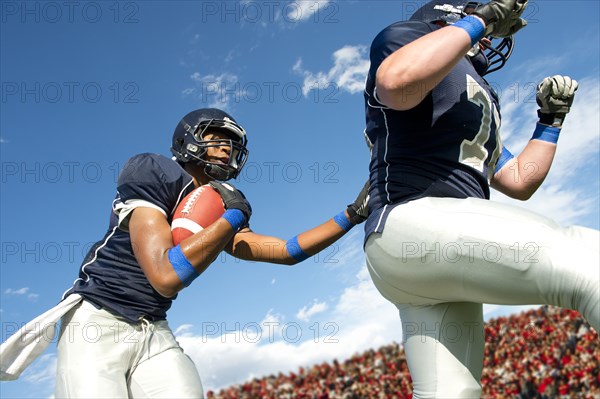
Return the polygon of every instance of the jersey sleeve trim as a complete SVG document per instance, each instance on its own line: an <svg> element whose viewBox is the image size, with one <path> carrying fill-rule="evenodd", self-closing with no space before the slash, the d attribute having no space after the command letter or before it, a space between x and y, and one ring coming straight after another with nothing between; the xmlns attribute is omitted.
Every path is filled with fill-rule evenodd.
<svg viewBox="0 0 600 399"><path fill-rule="evenodd" d="M124 231L129 231L129 222L130 216L134 209L141 207L150 208L155 209L159 211L167 218L166 212L160 207L150 202L145 200L136 199L134 200L128 200L123 203L117 203L114 208L114 212L118 217L118 228Z"/></svg>
<svg viewBox="0 0 600 399"><path fill-rule="evenodd" d="M373 90L373 97L374 99L377 103L377 105L369 104L371 107L378 108L384 108L388 109L390 107L385 106L378 97L377 92L377 87L375 86Z"/></svg>

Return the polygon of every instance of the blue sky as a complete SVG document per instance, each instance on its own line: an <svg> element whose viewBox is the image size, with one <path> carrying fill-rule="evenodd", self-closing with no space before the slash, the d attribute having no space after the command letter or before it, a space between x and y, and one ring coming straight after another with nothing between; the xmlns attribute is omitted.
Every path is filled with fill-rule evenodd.
<svg viewBox="0 0 600 399"><path fill-rule="evenodd" d="M171 133L182 116L197 107L218 106L230 111L249 133L250 160L235 184L246 193L254 209L251 225L256 232L287 238L326 220L346 207L367 178L368 152L362 134L364 127L362 92L371 38L386 25L409 16L422 2L394 1L305 1L193 1L1 2L0 55L1 246L0 313L3 340L24 323L54 305L76 277L83 254L106 230L118 171L128 157L141 152L169 153ZM333 247L293 268L237 261L227 256L220 257L191 287L182 292L169 313L170 324L185 349L195 361L207 390L280 370L287 371L401 339L401 329L395 308L378 296L365 269L362 251L363 228L356 228ZM507 67L488 78L501 94L503 115L502 137L513 153L518 152L530 137L536 120L535 85L547 75L568 74L580 81L580 88L562 134L553 169L541 190L527 203L519 203L494 193L492 200L515 204L551 217L561 223L599 228L599 1L535 1L525 13L531 24L517 36L515 51ZM52 397L56 349L54 343L16 382L0 383L0 397ZM486 306L487 316L518 311L514 308Z"/></svg>

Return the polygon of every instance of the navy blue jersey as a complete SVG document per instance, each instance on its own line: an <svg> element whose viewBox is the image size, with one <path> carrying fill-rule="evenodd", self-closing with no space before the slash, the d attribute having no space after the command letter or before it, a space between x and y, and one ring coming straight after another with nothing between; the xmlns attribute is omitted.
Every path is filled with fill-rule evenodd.
<svg viewBox="0 0 600 399"><path fill-rule="evenodd" d="M396 50L428 33L441 28L436 25L418 21L393 23L377 35L372 44L370 55L371 63L365 90L366 124L365 134L372 147L370 166L370 216L365 226L367 238L371 232L382 232L386 217L393 206L424 197L489 198L489 181L502 146L497 134L499 127L499 107L496 95L484 79L477 74L469 58L465 56L440 84L431 91L418 106L406 111L393 110L380 103L377 98L375 83L375 75L382 61Z"/></svg>
<svg viewBox="0 0 600 399"><path fill-rule="evenodd" d="M167 298L160 295L150 284L138 263L133 252L128 229L129 216L136 207L150 207L161 211L170 223L174 212L179 202L195 188L192 177L188 174L174 161L163 156L155 154L140 154L128 160L119 177L116 197L113 204L108 230L103 239L99 241L90 249L83 262L79 275L72 288L65 293L64 297L72 293L78 293L91 302L109 310L133 322L145 317L154 320L166 319L166 313L175 297Z"/></svg>

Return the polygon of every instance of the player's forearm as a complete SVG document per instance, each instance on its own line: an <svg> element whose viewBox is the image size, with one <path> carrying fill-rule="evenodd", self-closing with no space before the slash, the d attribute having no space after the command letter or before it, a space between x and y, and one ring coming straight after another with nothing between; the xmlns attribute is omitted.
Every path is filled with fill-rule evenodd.
<svg viewBox="0 0 600 399"><path fill-rule="evenodd" d="M521 190L527 199L533 195L542 184L549 172L556 152L556 144L538 140L531 140L518 156L519 174L521 177Z"/></svg>
<svg viewBox="0 0 600 399"><path fill-rule="evenodd" d="M219 219L209 227L189 237L173 248L172 240L165 238L164 234L147 234L144 238L144 245L138 245L139 251L134 247L138 261L153 288L164 297L172 297L188 285L208 268L234 234L234 231L229 223L223 219Z"/></svg>
<svg viewBox="0 0 600 399"><path fill-rule="evenodd" d="M510 197L521 200L527 200L537 191L549 173L556 150L556 144L540 140L531 140L519 155L504 166L501 170L496 173L492 182L492 186Z"/></svg>
<svg viewBox="0 0 600 399"><path fill-rule="evenodd" d="M353 225L348 219L346 211L320 225L299 234L287 240L258 234L250 231L242 231L235 236L230 245L226 250L235 257L246 260L288 265L294 265L318 253L335 242L345 234Z"/></svg>
<svg viewBox="0 0 600 399"><path fill-rule="evenodd" d="M334 221L334 219L330 219L324 223L300 234L297 237L297 241L300 248L303 252L309 256L313 256L331 245L345 235L347 231L342 228L339 224ZM298 263L300 260L295 259L293 263Z"/></svg>
<svg viewBox="0 0 600 399"><path fill-rule="evenodd" d="M235 234L235 231L230 224L225 219L221 218L206 228L182 241L180 244L182 251L187 259L191 263L198 273L202 273L214 260L222 251Z"/></svg>
<svg viewBox="0 0 600 399"><path fill-rule="evenodd" d="M394 52L384 60L378 69L376 77L376 87L378 99L384 104L396 110L408 110L419 104L448 74L465 55L472 46L470 37L464 29L448 26L428 34L410 43Z"/></svg>
<svg viewBox="0 0 600 399"><path fill-rule="evenodd" d="M367 181L353 202L343 211L324 223L291 238L286 241L278 238L257 234L248 229L244 229L236 235L226 249L231 254L241 259L291 265L298 263L326 248L340 238L354 226L365 221L368 217L369 187L369 182Z"/></svg>

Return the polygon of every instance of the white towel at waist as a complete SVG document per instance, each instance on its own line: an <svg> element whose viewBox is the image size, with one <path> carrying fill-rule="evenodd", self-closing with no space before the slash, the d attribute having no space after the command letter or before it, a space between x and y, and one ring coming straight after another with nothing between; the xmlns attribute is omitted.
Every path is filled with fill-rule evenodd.
<svg viewBox="0 0 600 399"><path fill-rule="evenodd" d="M0 346L0 381L16 380L24 370L46 349L50 342L54 339L58 320L66 313L84 299L78 294L71 294L57 305L29 322L4 342Z"/></svg>

